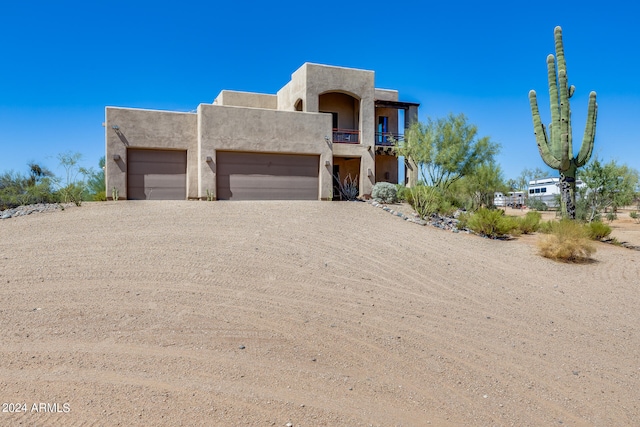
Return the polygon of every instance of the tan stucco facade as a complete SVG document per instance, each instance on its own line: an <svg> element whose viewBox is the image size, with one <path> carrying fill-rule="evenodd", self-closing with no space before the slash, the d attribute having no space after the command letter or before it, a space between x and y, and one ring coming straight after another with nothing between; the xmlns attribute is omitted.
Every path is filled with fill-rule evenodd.
<svg viewBox="0 0 640 427"><path fill-rule="evenodd" d="M374 88L374 72L370 71L306 63L292 74L290 82L274 95L223 90L211 104L200 104L195 113L187 113L111 107L106 108L106 185L108 197L116 187L120 198L127 199L127 149L170 150L185 150L187 155L186 178L186 194L189 199L217 198L216 189L217 151L313 155L319 159L318 176L318 200L331 200L333 196L333 171L334 159L357 159L358 171L358 184L360 195L370 194L376 180L397 181L397 159L386 151L386 157L376 159L376 144L383 140L377 133L379 116L388 117L386 133L399 134L398 108L413 108L417 116L417 104L399 103L397 91Z"/></svg>

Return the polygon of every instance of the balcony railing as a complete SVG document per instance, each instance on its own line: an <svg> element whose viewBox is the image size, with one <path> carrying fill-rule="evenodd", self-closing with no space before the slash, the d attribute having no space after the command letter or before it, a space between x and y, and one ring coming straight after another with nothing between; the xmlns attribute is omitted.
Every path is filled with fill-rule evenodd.
<svg viewBox="0 0 640 427"><path fill-rule="evenodd" d="M404 134L397 134L386 132L375 132L375 146L393 146L395 141L404 141Z"/></svg>
<svg viewBox="0 0 640 427"><path fill-rule="evenodd" d="M359 136L360 132L358 130L354 130L340 129L334 128L333 131L333 140L332 138L333 143L342 143L359 144Z"/></svg>

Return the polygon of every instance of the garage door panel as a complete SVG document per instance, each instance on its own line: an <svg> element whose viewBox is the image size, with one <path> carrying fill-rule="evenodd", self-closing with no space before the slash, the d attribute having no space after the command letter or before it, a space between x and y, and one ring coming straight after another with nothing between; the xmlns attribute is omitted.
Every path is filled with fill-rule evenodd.
<svg viewBox="0 0 640 427"><path fill-rule="evenodd" d="M129 168L133 167L135 169L144 168L145 174L152 174L175 175L185 175L185 163L167 162L153 163L143 162L137 161L139 162L129 162Z"/></svg>
<svg viewBox="0 0 640 427"><path fill-rule="evenodd" d="M317 167L301 166L293 166L274 164L265 165L243 164L227 164L218 167L218 173L223 174L236 174L251 175L274 176L281 176L285 177L290 176L305 176L314 178L318 175Z"/></svg>
<svg viewBox="0 0 640 427"><path fill-rule="evenodd" d="M290 190L298 189L306 191L310 190L317 191L317 179L309 177L304 177L296 178L296 186L292 188L291 177L287 176L276 176L276 177L261 175L232 175L230 178L230 185L233 187L250 188L266 190L268 189L289 191Z"/></svg>
<svg viewBox="0 0 640 427"><path fill-rule="evenodd" d="M217 152L217 198L223 200L227 199L240 200L317 200L319 183L319 156L305 155L251 153L226 152Z"/></svg>
<svg viewBox="0 0 640 427"><path fill-rule="evenodd" d="M127 175L128 191L127 198L137 200L186 200L186 151L158 150L140 150L130 149L127 154L128 171Z"/></svg>

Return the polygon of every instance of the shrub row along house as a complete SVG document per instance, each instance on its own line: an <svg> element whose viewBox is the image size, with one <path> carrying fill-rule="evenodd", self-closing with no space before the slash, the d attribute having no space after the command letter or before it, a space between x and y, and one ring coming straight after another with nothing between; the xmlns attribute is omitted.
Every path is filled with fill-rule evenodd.
<svg viewBox="0 0 640 427"><path fill-rule="evenodd" d="M349 176L355 183L361 196L370 194L375 181L398 182L398 164L392 140L400 138L399 129L405 129L417 120L419 103L399 102L397 90L375 89L373 71L306 63L293 73L289 82L274 95L223 90L211 104L200 104L195 113L190 113L111 107L106 107L106 158L105 177L108 196L118 195L120 199L196 199L235 200L284 199L329 200L339 197L337 177L343 180ZM410 183L417 181L417 170L409 165L406 174Z"/></svg>

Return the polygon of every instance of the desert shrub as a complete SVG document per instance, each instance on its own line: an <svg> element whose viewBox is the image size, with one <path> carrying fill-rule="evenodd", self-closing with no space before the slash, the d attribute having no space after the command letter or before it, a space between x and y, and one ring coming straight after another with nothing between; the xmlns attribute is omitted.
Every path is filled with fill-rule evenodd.
<svg viewBox="0 0 640 427"><path fill-rule="evenodd" d="M530 211L523 217L517 218L517 224L519 231L523 234L530 234L535 232L540 228L541 214L536 211Z"/></svg>
<svg viewBox="0 0 640 427"><path fill-rule="evenodd" d="M411 205L421 219L425 219L436 213L440 212L443 199L442 195L437 188L423 185L418 185L410 189L410 201Z"/></svg>
<svg viewBox="0 0 640 427"><path fill-rule="evenodd" d="M549 221L544 221L540 223L538 228L538 232L546 234L548 234L552 233L554 225L552 225L558 221L552 220L547 220Z"/></svg>
<svg viewBox="0 0 640 427"><path fill-rule="evenodd" d="M439 205L438 212L440 215L450 217L454 215L458 208L457 207L453 205L451 201L446 199L442 199Z"/></svg>
<svg viewBox="0 0 640 427"><path fill-rule="evenodd" d="M397 201L402 201L409 202L410 194L410 189L405 186L401 184L397 184L396 187L396 195Z"/></svg>
<svg viewBox="0 0 640 427"><path fill-rule="evenodd" d="M39 203L53 203L58 201L56 194L54 194L52 187L51 173L45 170L47 175L43 175L36 176L32 172L30 176L12 172L6 172L0 175L0 210L17 207L18 206ZM36 165L29 165L31 166L43 170Z"/></svg>
<svg viewBox="0 0 640 427"><path fill-rule="evenodd" d="M467 228L478 234L494 238L518 233L518 225L517 220L513 217L504 216L504 211L500 210L492 210L485 208L479 208L474 214L470 216L466 222Z"/></svg>
<svg viewBox="0 0 640 427"><path fill-rule="evenodd" d="M81 206L85 192L85 188L84 183L77 182L73 182L62 188L58 191L59 197L61 202L66 203L73 203L77 206Z"/></svg>
<svg viewBox="0 0 640 427"><path fill-rule="evenodd" d="M533 210L538 211L547 211L548 209L548 205L538 198L537 198L532 197L528 199L528 207Z"/></svg>
<svg viewBox="0 0 640 427"><path fill-rule="evenodd" d="M611 211L613 212L607 212L606 217L607 221L611 222L610 223L617 219L617 215L616 212Z"/></svg>
<svg viewBox="0 0 640 427"><path fill-rule="evenodd" d="M338 185L339 194L340 200L345 200L352 201L357 199L359 193L358 184L358 177L357 174L354 180L349 173L344 179L345 180L340 180L340 176L336 174L335 178Z"/></svg>
<svg viewBox="0 0 640 427"><path fill-rule="evenodd" d="M457 218L458 221L457 228L462 230L463 229L468 229L468 221L472 214L471 214L467 212L460 212Z"/></svg>
<svg viewBox="0 0 640 427"><path fill-rule="evenodd" d="M98 192L93 195L93 200L96 201L105 201L107 200L106 195L106 191L103 190L103 191Z"/></svg>
<svg viewBox="0 0 640 427"><path fill-rule="evenodd" d="M547 223L551 233L541 237L538 241L538 247L542 256L555 260L572 261L580 261L590 258L591 254L595 252L595 248L588 238L587 230L583 225L575 221L564 219L559 221L549 221Z"/></svg>
<svg viewBox="0 0 640 427"><path fill-rule="evenodd" d="M631 211L629 214L630 218L634 219L636 223L640 223L640 216L638 213L638 211Z"/></svg>
<svg viewBox="0 0 640 427"><path fill-rule="evenodd" d="M610 226L599 221L593 221L585 225L587 232L589 238L593 240L601 240L609 236L612 230Z"/></svg>
<svg viewBox="0 0 640 427"><path fill-rule="evenodd" d="M397 200L397 190L395 185L387 182L378 182L373 186L372 193L372 198L378 202L385 203L395 203Z"/></svg>

